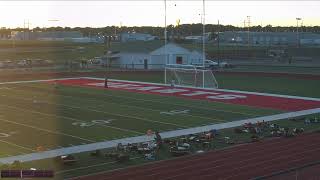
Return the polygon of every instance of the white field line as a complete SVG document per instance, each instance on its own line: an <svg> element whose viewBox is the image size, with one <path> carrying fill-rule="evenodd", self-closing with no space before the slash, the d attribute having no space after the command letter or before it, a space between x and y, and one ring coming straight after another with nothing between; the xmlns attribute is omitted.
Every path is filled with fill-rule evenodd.
<svg viewBox="0 0 320 180"><path fill-rule="evenodd" d="M316 101L320 101L320 98L303 97L299 96L282 95L278 94L264 93L253 92L245 91L234 90L222 89L217 89L203 88L197 87L197 88L185 86L176 86L179 87L192 88L196 89L211 90L226 92L231 92L248 94L257 95L269 96L276 97L280 97L294 99L311 100ZM84 77L76 77L74 78L59 78L53 79L39 80L21 81L1 82L0 81L0 85L9 84L19 84L26 83L43 82L47 82L55 80L82 79L87 79L104 80L104 78ZM114 79L110 79L108 80L122 82L126 82L130 83L130 82L142 84L159 85L164 86L168 86L170 85L159 83L154 83L146 82L134 81L120 80Z"/></svg>
<svg viewBox="0 0 320 180"><path fill-rule="evenodd" d="M70 137L78 139L89 142L95 142L97 141L89 140L91 139L81 138L81 137L68 134L57 131L53 131L37 127L25 124L12 121L1 118L0 117L0 121L1 121L9 123L18 125L34 129L41 131L42 131L53 134L61 135Z"/></svg>
<svg viewBox="0 0 320 180"><path fill-rule="evenodd" d="M77 77L73 78L59 78L53 79L39 80L19 81L4 82L0 82L0 85L11 84L17 84L30 83L45 82L47 82L55 80L68 80L77 79L81 79L81 77Z"/></svg>
<svg viewBox="0 0 320 180"><path fill-rule="evenodd" d="M28 109L24 109L12 106L4 105L3 104L1 105L0 106L4 106L8 108L15 109L21 111L23 111L36 114L40 114L46 116L50 116L60 118L71 120L74 122L82 122L85 120L82 120L74 118L58 115L54 114L50 114L37 111L30 110ZM130 132L140 135L145 133L140 132L127 129L117 127L113 126L106 125L104 124L100 124L100 126L108 127L109 128L118 130L128 132Z"/></svg>
<svg viewBox="0 0 320 180"><path fill-rule="evenodd" d="M64 170L55 172L56 175L68 172L72 172L73 171L86 169L94 167L105 166L103 165L114 164L118 162L116 161L113 161L109 162L97 164L95 164L93 165L87 166L76 168ZM134 158L130 158L130 160L133 160L141 158L142 157L132 157Z"/></svg>
<svg viewBox="0 0 320 180"><path fill-rule="evenodd" d="M224 89L214 89L197 87L197 88L186 86L178 86L176 87L181 87L197 89L210 90L225 92L230 92L247 94L256 95L269 96L276 97L280 97L294 99L311 100L316 101L320 101L320 98L303 97L299 96L282 95L278 94L264 93L253 92L245 91L234 90ZM131 83L129 82L143 84L157 85L166 86L170 86L165 84L159 83L154 83L135 81L119 80L115 79L108 79L111 81L124 82ZM82 77L80 78L93 79L100 80L104 80L104 78L85 77L84 77Z"/></svg>
<svg viewBox="0 0 320 180"><path fill-rule="evenodd" d="M210 108L206 108L202 106L197 106L197 107L189 105L180 104L172 103L174 102L167 103L169 102L159 101L155 100L145 99L130 97L126 97L126 99L130 99L139 101L148 102L158 103L170 105L181 106L181 107L194 108L205 110L208 110L213 111L211 110L217 111L230 113L235 114L248 115L252 116L256 116L258 114L248 113L240 112L236 111L224 110L211 107ZM118 96L106 94L102 95L104 96L108 96L112 97L125 98L122 96ZM219 102L215 101L214 103L221 104L228 104L235 105L235 104L224 102ZM240 106L245 106L253 108L251 107L253 106L242 105ZM91 94L93 93L89 93L87 94ZM269 108L264 108L267 109ZM115 81L117 81L116 79ZM189 98L188 100L190 100ZM273 108L272 110L274 110Z"/></svg>
<svg viewBox="0 0 320 180"><path fill-rule="evenodd" d="M240 91L233 90L219 89L220 91L227 92L231 92L247 94L259 95L266 96L287 98L296 99L309 100L320 101L320 99L318 98L303 97L295 96L279 95L275 94L261 93L254 92ZM110 81L121 82L125 82L129 83L131 82L135 83L139 83L143 85L150 84L150 85L154 85L165 86L163 87L169 86L169 85L158 83L148 83L136 81L129 81L123 80L109 79ZM227 102L211 101L217 104L222 104L235 105L247 107L251 108L254 106L251 106L243 104L236 104L229 102ZM203 88L197 87L198 88L186 86L179 86L179 85L175 87L186 88L190 88L194 89L210 91L214 91L214 90L218 91L218 89ZM229 111L231 113L245 114L246 115L257 116L257 114L249 113L245 113L234 111ZM81 77L83 78L81 79L86 79L105 80L102 78L83 77ZM278 110L273 108L267 107L259 107L267 110ZM166 103L164 102L158 101L160 102L158 103ZM218 110L220 111L224 111L224 110ZM227 111L225 111L225 112L229 112Z"/></svg>
<svg viewBox="0 0 320 180"><path fill-rule="evenodd" d="M56 94L57 95L48 94L41 92L42 95L50 96L52 97L56 96L59 97L59 96L68 98L75 99L79 101L88 101L101 103L108 104L112 104L125 107L133 108L142 110L146 110L156 112L163 112L163 111L158 109L154 109L142 107L129 105L107 101L102 101L89 98L89 99L84 100L80 98L66 95ZM214 118L207 117L195 115L187 114L178 114L182 116L188 116L203 119L209 120L213 120L216 122L226 122L226 120ZM14 89L9 92L16 91L21 91L23 90L15 89ZM98 105L95 107L100 107L105 105ZM115 97L112 95L106 95L108 96ZM180 106L184 106L185 108L185 105L178 105ZM216 110L213 108L209 110ZM231 112L229 111L222 111L225 112ZM202 109L200 108L196 107L199 109ZM206 109L204 110L208 110L210 109ZM220 111L222 110L218 110L216 111ZM142 100L141 98L140 102ZM171 102L170 105L172 105ZM94 106L91 107L94 108ZM247 114L245 115L250 115L248 114ZM38 95L37 97L39 97ZM118 97L117 95L116 97ZM151 99L150 101L152 101ZM166 104L168 104L167 102ZM232 111L231 113L233 113Z"/></svg>
<svg viewBox="0 0 320 180"><path fill-rule="evenodd" d="M195 108L210 111L214 110L217 111L230 113L235 114L247 115L252 116L257 116L257 114L240 112L236 111L232 111L219 109L211 107L210 108L206 108L198 106L197 107L189 105L183 104L176 104L172 102L168 103L168 102L145 99L130 97L128 97L118 96L105 94L101 96L105 96L114 97L136 100L138 101L149 102L158 103L172 105L184 107L191 108ZM163 84L151 83L146 83L134 81L125 81L112 79L112 81L125 82L132 82L144 84L154 84L156 85L167 86ZM104 79L98 78L92 78L86 77L82 77L80 78L74 78L77 79L91 79L102 80ZM224 102L214 102L217 103L222 104L226 104L231 105L229 104L235 105L235 104ZM252 108L252 106L242 105L240 106L246 106ZM265 109L269 109L271 108L263 108ZM86 93L89 94L94 94L92 93ZM274 110L274 109L270 109L272 110ZM46 80L49 81L51 80ZM53 80L55 80L54 78ZM43 80L42 82L44 82Z"/></svg>
<svg viewBox="0 0 320 180"><path fill-rule="evenodd" d="M94 112L102 113L107 114L114 116L123 117L128 118L135 119L143 121L155 123L168 125L172 125L178 127L189 128L186 126L184 126L172 123L167 122L163 122L159 121L151 120L145 118L137 117L138 116L123 115L115 113L106 112L94 109L89 108L85 108L77 106L66 105L58 103L54 103L45 101L41 101L41 103L44 103L54 105L61 106L73 109L82 109ZM33 101L33 99L27 98L20 98L8 97L14 99L18 99L28 101Z"/></svg>
<svg viewBox="0 0 320 180"><path fill-rule="evenodd" d="M149 141L154 138L145 135L143 136L139 136L120 139L113 140L104 142L100 142L89 144L70 147L35 153L24 155L20 155L9 157L4 158L0 158L0 163L11 163L17 160L24 162L43 159L50 158L63 155L85 152L114 147L118 145L118 143L126 144L131 143L139 143ZM199 133L215 129L219 130L222 129L237 127L249 122L254 123L265 121L265 122L297 117L311 114L320 113L320 108L315 108L317 109L312 109L300 111L279 114L242 120L230 122L211 125L191 128L179 130L163 132L160 134L164 138L168 138L186 135Z"/></svg>
<svg viewBox="0 0 320 180"><path fill-rule="evenodd" d="M22 146L17 144L2 140L0 140L0 142L5 143L9 145L13 146L26 150L33 152L34 152L36 151L32 149L27 147Z"/></svg>

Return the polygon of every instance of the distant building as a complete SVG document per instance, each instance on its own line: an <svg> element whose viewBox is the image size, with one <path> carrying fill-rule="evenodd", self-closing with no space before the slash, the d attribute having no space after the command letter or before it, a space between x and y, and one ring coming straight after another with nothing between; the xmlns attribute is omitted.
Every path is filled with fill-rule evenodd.
<svg viewBox="0 0 320 180"><path fill-rule="evenodd" d="M203 41L203 36L201 35L197 35L192 36L187 36L183 38L187 41L190 41L196 43L202 43ZM212 34L211 32L207 32L209 33L205 33L204 40L206 43L211 40Z"/></svg>
<svg viewBox="0 0 320 180"><path fill-rule="evenodd" d="M119 48L115 48L111 51L105 56L104 60L108 59L112 66L118 66L122 68L135 69L160 69L164 68L165 64L181 64L202 63L202 53L199 51L182 47L177 44L173 43L168 43L166 49L165 48L163 42L153 41L152 42L136 43L121 43Z"/></svg>
<svg viewBox="0 0 320 180"><path fill-rule="evenodd" d="M67 38L81 38L83 37L82 33L81 33L77 31L58 31L40 32L35 32L29 31L31 32L26 32L12 31L11 34L11 38L17 40L63 40Z"/></svg>
<svg viewBox="0 0 320 180"><path fill-rule="evenodd" d="M149 34L141 33L132 32L129 32L125 33L121 33L120 36L121 42L139 41L152 41L157 39L157 36L153 36Z"/></svg>
<svg viewBox="0 0 320 180"><path fill-rule="evenodd" d="M320 34L310 33L304 32L300 32L298 36L296 32L252 32L248 33L247 31L225 31L227 32L223 32L219 33L219 36L220 42L231 43L246 44L250 43L252 45L257 45L255 46L263 45L261 46L270 45L297 45L298 43L302 45L320 45Z"/></svg>

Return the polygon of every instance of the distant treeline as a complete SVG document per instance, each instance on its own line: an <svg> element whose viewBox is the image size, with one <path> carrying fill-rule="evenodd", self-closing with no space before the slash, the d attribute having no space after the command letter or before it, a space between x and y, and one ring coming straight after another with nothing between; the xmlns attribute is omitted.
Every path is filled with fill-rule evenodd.
<svg viewBox="0 0 320 180"><path fill-rule="evenodd" d="M164 31L164 27L142 26L136 26L130 27L124 26L120 27L116 26L109 26L105 27L101 27L97 28L89 27L76 27L72 28L68 27L55 27L43 28L37 27L31 30L36 31L80 31L84 36L105 35L111 35L118 34L122 32L133 32L133 31L141 33L146 33L161 37L163 37ZM202 32L202 24L198 23L199 24L184 24L177 26L171 25L167 26L168 35L179 35L183 36L196 35L200 35ZM273 26L269 25L265 26L259 26L254 26L250 27L250 31L255 32L295 32L298 28L294 26L285 27L279 26ZM246 27L238 27L230 25L207 24L205 28L206 28L206 32L212 32L237 31L246 31L249 29ZM299 32L307 32L320 33L320 26L303 26L299 28ZM11 33L11 31L22 31L27 30L22 28L6 29L0 29L0 34L9 36Z"/></svg>

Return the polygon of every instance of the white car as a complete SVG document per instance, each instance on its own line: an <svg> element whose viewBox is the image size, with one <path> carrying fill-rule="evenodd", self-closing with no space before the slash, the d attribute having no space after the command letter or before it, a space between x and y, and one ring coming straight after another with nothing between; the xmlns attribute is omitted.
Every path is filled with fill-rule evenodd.
<svg viewBox="0 0 320 180"><path fill-rule="evenodd" d="M205 60L204 65L205 68L210 68L211 69L215 67L218 67L218 63L211 60ZM192 63L192 65L201 66L203 66L203 63L201 62L199 63Z"/></svg>

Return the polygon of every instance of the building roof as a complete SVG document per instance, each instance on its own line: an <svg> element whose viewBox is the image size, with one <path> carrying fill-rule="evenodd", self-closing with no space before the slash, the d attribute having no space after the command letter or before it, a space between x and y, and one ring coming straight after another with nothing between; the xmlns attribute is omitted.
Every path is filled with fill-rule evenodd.
<svg viewBox="0 0 320 180"><path fill-rule="evenodd" d="M150 53L164 46L164 42L162 41L136 41L132 42L118 43L113 43L109 49L109 50L114 51L126 52L137 53ZM183 49L191 51L193 51L197 50L197 48L193 48L189 45L185 44L167 43L168 46L173 45L177 46L181 48L181 50Z"/></svg>

